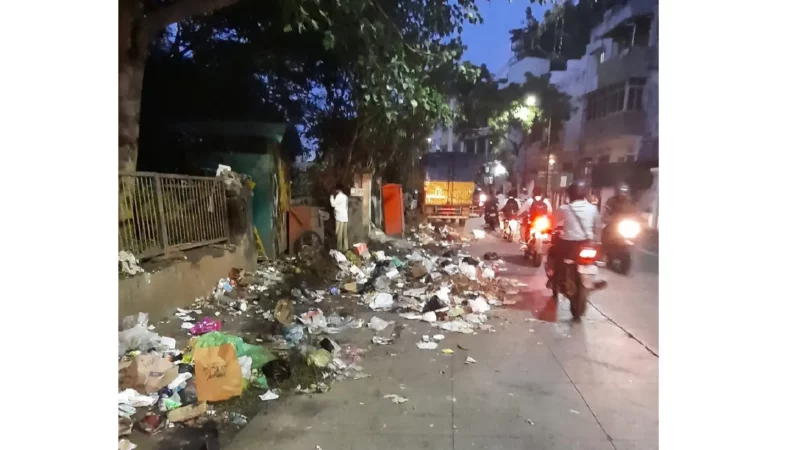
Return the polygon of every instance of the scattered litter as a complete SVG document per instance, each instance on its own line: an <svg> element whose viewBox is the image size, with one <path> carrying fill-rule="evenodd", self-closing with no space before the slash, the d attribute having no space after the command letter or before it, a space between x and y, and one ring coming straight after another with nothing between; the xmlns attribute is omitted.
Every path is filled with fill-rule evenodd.
<svg viewBox="0 0 800 450"><path fill-rule="evenodd" d="M368 327L376 331L381 331L385 329L389 326L395 322L388 322L376 316L373 316L370 321Z"/></svg>
<svg viewBox="0 0 800 450"><path fill-rule="evenodd" d="M437 334L433 336L433 339L436 341L441 341L445 339L445 336L441 334Z"/></svg>
<svg viewBox="0 0 800 450"><path fill-rule="evenodd" d="M204 317L202 320L191 327L190 332L194 335L200 335L208 333L214 331L221 331L222 322L218 320L213 320L208 317Z"/></svg>
<svg viewBox="0 0 800 450"><path fill-rule="evenodd" d="M132 450L134 449L138 446L126 439L121 439L118 444L118 450Z"/></svg>
<svg viewBox="0 0 800 450"><path fill-rule="evenodd" d="M283 299L278 301L275 307L274 314L275 320L284 325L285 326L289 326L294 320L294 307L290 300Z"/></svg>
<svg viewBox="0 0 800 450"><path fill-rule="evenodd" d="M386 399L392 399L392 402L396 404L400 404L404 403L408 401L408 399L403 397L396 394L390 394L383 397Z"/></svg>
<svg viewBox="0 0 800 450"><path fill-rule="evenodd" d="M262 401L266 401L275 400L279 398L279 395L274 390L270 390L261 395L259 395L259 397Z"/></svg>
<svg viewBox="0 0 800 450"><path fill-rule="evenodd" d="M580 414L579 412L573 409L572 409L569 411L575 414Z"/></svg>
<svg viewBox="0 0 800 450"><path fill-rule="evenodd" d="M465 364L473 364L477 362L475 359L469 356L466 359Z"/></svg>
<svg viewBox="0 0 800 450"><path fill-rule="evenodd" d="M486 235L486 233L484 230L476 229L475 229L471 232L473 232L473 236L477 239L484 239Z"/></svg>
<svg viewBox="0 0 800 450"><path fill-rule="evenodd" d="M535 425L535 422L534 421L530 419L526 419L526 422L530 425Z"/></svg>
<svg viewBox="0 0 800 450"><path fill-rule="evenodd" d="M143 273L144 271L139 265L137 260L132 253L125 251L119 251L119 270L129 275L135 275L138 273Z"/></svg>
<svg viewBox="0 0 800 450"><path fill-rule="evenodd" d="M444 354L452 354L455 352L451 349L447 348L445 349L443 349L442 352Z"/></svg>
<svg viewBox="0 0 800 450"><path fill-rule="evenodd" d="M421 315L421 320L430 323L435 323L437 320L436 313L433 311L429 311Z"/></svg>
<svg viewBox="0 0 800 450"><path fill-rule="evenodd" d="M426 342L422 341L424 342L419 342L416 344L419 349L426 350L434 350L438 347L438 343L434 342Z"/></svg>
<svg viewBox="0 0 800 450"><path fill-rule="evenodd" d="M372 342L377 345L387 345L392 343L393 339L394 338L388 337L375 336L372 338Z"/></svg>
<svg viewBox="0 0 800 450"><path fill-rule="evenodd" d="M479 297L473 300L469 300L468 302L473 313L480 314L488 312L491 309L487 302L483 297Z"/></svg>
<svg viewBox="0 0 800 450"><path fill-rule="evenodd" d="M208 409L207 403L204 402L197 405L192 405L186 406L172 410L167 413L167 418L170 423L182 422L196 418L204 414Z"/></svg>
<svg viewBox="0 0 800 450"><path fill-rule="evenodd" d="M392 295L387 293L377 293L370 304L370 308L374 310L383 310L390 309L394 305L394 301Z"/></svg>

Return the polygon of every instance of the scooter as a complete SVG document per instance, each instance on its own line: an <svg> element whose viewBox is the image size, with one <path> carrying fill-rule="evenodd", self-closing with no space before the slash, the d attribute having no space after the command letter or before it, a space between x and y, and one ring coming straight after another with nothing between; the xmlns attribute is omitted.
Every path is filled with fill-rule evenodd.
<svg viewBox="0 0 800 450"><path fill-rule="evenodd" d="M557 299L559 293L564 295L570 302L570 312L575 320L579 320L586 312L589 296L592 291L605 288L606 282L598 280L599 270L596 264L597 248L592 245L585 245L576 250L576 254L570 255L564 255L561 270L556 270L556 261L552 258L548 258L545 265L550 287L553 293L553 297ZM556 236L561 235L561 230L556 230Z"/></svg>
<svg viewBox="0 0 800 450"><path fill-rule="evenodd" d="M531 259L535 268L540 267L543 261L543 257L548 251L551 241L552 222L550 218L546 215L536 217L532 220L532 224L528 227L529 231L524 250L525 258Z"/></svg>
<svg viewBox="0 0 800 450"><path fill-rule="evenodd" d="M630 273L632 265L632 248L635 244L634 240L641 232L641 224L634 218L630 216L624 216L610 222L604 227L602 235L602 248L607 266L613 270L621 274L626 275Z"/></svg>

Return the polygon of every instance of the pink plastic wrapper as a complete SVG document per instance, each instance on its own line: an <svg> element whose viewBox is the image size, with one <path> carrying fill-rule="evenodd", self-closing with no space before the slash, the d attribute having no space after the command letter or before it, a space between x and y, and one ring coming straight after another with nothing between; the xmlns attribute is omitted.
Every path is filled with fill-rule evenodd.
<svg viewBox="0 0 800 450"><path fill-rule="evenodd" d="M217 331L221 331L221 321L217 320L213 320L208 317L204 317L201 321L195 324L190 330L191 334L196 335L202 335L210 332Z"/></svg>

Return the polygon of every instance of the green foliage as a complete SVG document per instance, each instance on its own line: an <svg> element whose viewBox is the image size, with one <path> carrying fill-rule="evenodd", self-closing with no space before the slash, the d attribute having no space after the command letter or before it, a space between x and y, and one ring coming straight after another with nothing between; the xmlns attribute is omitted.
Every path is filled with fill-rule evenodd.
<svg viewBox="0 0 800 450"><path fill-rule="evenodd" d="M462 107L462 113L455 129L462 137L483 133L488 129L490 138L495 145L494 151L498 152L505 148L515 154L519 151L534 124L552 120L556 128L570 117L570 109L569 96L560 92L549 83L549 76L535 77L528 74L523 85L512 83L500 88L503 80L495 81L484 67L480 77L471 87L464 83L459 86L459 102ZM535 103L531 104L528 99L534 99Z"/></svg>
<svg viewBox="0 0 800 450"><path fill-rule="evenodd" d="M515 29L509 31L513 49L517 58L532 57L546 58L557 61L564 61L568 59L579 59L584 55L586 45L591 41L591 30L601 22L605 12L616 5L624 3L628 0L570 0L560 2L545 12L542 21L537 20L533 15L531 8L526 9L526 22L523 27Z"/></svg>

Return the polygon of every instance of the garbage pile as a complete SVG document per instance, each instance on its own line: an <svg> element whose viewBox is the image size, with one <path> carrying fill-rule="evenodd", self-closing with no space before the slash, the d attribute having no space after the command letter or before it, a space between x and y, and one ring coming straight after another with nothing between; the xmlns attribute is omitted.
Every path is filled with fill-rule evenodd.
<svg viewBox="0 0 800 450"><path fill-rule="evenodd" d="M326 255L303 255L260 264L253 273L233 267L210 294L158 324L170 323L181 340L156 333L146 313L124 318L119 336L119 424L120 448L133 448L127 438L135 428L148 436L168 428L201 427L211 424L242 426L248 422L245 413L225 410L227 400L248 396L258 402L277 400L285 392L303 394L328 392L332 381L369 377L360 364L366 350L336 339L348 331L370 328L373 346L391 345L403 325L375 316L366 321L357 317L353 308L359 304L373 311L395 312L402 320L427 322L434 330L416 345L421 350L436 350L446 333L472 334L495 331L487 321L491 307L500 305L513 288L496 279L503 262L497 259L482 261L461 252L460 245L470 241L447 227L422 226L407 240L390 238L373 230L370 244L358 243L345 253L333 249ZM257 336L238 336L236 322L256 322ZM322 265L327 278L311 283L306 272L314 264Z"/></svg>
<svg viewBox="0 0 800 450"><path fill-rule="evenodd" d="M386 250L370 251L365 244L358 244L345 253L335 250L330 250L330 256L339 268L337 278L343 291L358 302L374 311L389 311L398 313L401 318L426 322L441 331L471 334L483 331L493 332L494 328L486 323L491 307L504 304L499 298L516 291L496 281L496 273L501 270L502 260L480 261L456 249L456 244L470 241L450 228L422 225L409 241L391 240L381 233L375 233L372 238L380 244L388 244L399 252L410 252L403 256L391 255ZM377 332L373 339L373 344L386 345L392 343L392 336L381 332L392 324L374 316L368 326ZM423 336L423 341L417 344L420 349L436 349L438 340ZM425 251L425 247L448 249L440 255Z"/></svg>

